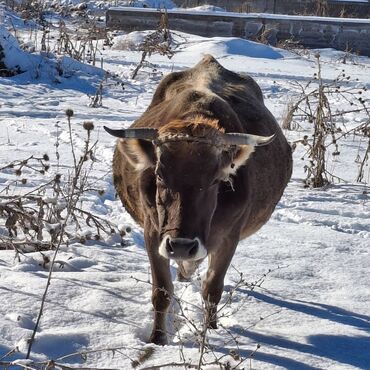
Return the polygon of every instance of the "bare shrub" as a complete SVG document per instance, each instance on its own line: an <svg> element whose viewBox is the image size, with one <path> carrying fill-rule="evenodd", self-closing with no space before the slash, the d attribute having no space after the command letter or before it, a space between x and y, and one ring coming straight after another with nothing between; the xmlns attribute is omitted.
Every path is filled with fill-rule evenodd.
<svg viewBox="0 0 370 370"><path fill-rule="evenodd" d="M84 209L78 201L85 192L96 192L96 194L103 194L103 190L94 187L89 180L89 175L95 160L94 152L98 142L92 142L91 133L93 129L93 122L84 122L83 126L86 131L86 139L82 154L78 157L74 148L71 135L71 119L74 111L67 110L68 130L71 141L71 150L74 166L72 171L57 172L41 185L32 188L28 191L21 190L20 186L27 184L27 177L30 172L46 175L51 165L47 154L40 156L31 156L22 160L16 160L1 168L0 170L15 175L15 180L10 182L0 193L0 225L8 232L0 234L0 249L13 249L18 253L22 253L53 249L57 247L58 243L64 243L76 241L85 242L88 234L92 238L101 239L103 235L110 235L114 230L114 226L106 220ZM63 227L67 222L74 226L75 231ZM83 229L89 229L91 233L78 234ZM18 189L19 195L13 195ZM57 142L57 158L59 142Z"/></svg>
<svg viewBox="0 0 370 370"><path fill-rule="evenodd" d="M370 147L370 122L368 122L368 123L359 128L357 131L361 133L366 140L367 137L367 147L364 153L362 159L360 154L357 155L356 161L359 165L358 175L356 181L360 183L362 182L366 182L365 177L365 167L369 167Z"/></svg>
<svg viewBox="0 0 370 370"><path fill-rule="evenodd" d="M319 16L327 16L328 14L328 4L327 0L316 0L316 15Z"/></svg>
<svg viewBox="0 0 370 370"><path fill-rule="evenodd" d="M77 9L69 5L63 4L57 2L51 3L38 0L26 0L28 1L15 2L14 8L22 19L31 21L28 27L26 22L21 36L14 25L12 32L16 38L19 38L21 46L29 51L39 51L61 55L66 55L81 62L96 65L99 61L100 47L110 45L111 41L105 26L98 16L88 10L85 3L80 4ZM46 15L48 12L57 13L67 18L67 22L61 17L58 23L47 20ZM75 15L73 19L70 18L71 14L75 10ZM55 34L58 34L54 41Z"/></svg>
<svg viewBox="0 0 370 370"><path fill-rule="evenodd" d="M19 1L21 2L13 1L13 8L21 15L22 19L28 20L32 20L37 22L42 25L45 21L46 2L37 0L27 0L25 1Z"/></svg>
<svg viewBox="0 0 370 370"><path fill-rule="evenodd" d="M67 27L64 21L60 20L58 26L59 35L56 43L55 50L57 54L70 56L72 58L82 62L91 64L95 66L98 60L97 55L100 51L99 46L99 40L106 40L106 34L101 31L101 29L93 19L88 18L85 22L85 29L77 30L75 32Z"/></svg>
<svg viewBox="0 0 370 370"><path fill-rule="evenodd" d="M93 108L101 107L103 103L102 104L103 94L103 79L99 84L96 90L95 95L90 97L90 102L89 106Z"/></svg>
<svg viewBox="0 0 370 370"><path fill-rule="evenodd" d="M255 36L255 41L266 45L275 45L277 44L277 40L276 35L278 31L276 29L267 27L264 24L256 37Z"/></svg>
<svg viewBox="0 0 370 370"><path fill-rule="evenodd" d="M134 79L137 75L140 69L145 65L147 57L155 53L166 56L171 59L174 54L171 44L172 42L172 38L170 30L169 31L168 15L166 11L161 13L161 18L157 30L150 34L146 36L141 44L138 49L142 51L141 59L137 66L133 72L131 78Z"/></svg>
<svg viewBox="0 0 370 370"><path fill-rule="evenodd" d="M362 97L363 92L368 89L363 86L358 86L358 82L353 86L348 86L352 76L346 75L343 70L333 81L325 82L323 78L320 54L316 54L317 71L313 79L304 85L298 82L294 83L300 90L300 95L296 102L290 105L283 121L283 129L297 129L302 121L307 121L312 124L313 131L312 136L306 135L301 139L293 143L293 150L299 144L306 148L305 156L309 160L304 169L306 173L305 186L310 187L322 187L336 180L343 180L328 171L327 166L330 151L332 159L340 155L339 147L341 140L350 134L367 138L370 125L370 113L367 100ZM347 114L363 112L367 116L367 120L354 128L348 129L339 123ZM362 181L364 168L368 159L368 150L362 158L357 181ZM333 100L339 100L348 105L339 110L332 112Z"/></svg>
<svg viewBox="0 0 370 370"><path fill-rule="evenodd" d="M309 58L310 55L310 51L306 48L297 40L295 40L292 36L291 38L282 40L279 40L276 45L276 47L286 50L301 57Z"/></svg>
<svg viewBox="0 0 370 370"><path fill-rule="evenodd" d="M43 268L49 267L49 273L36 323L30 339L26 360L30 357L34 340L40 323L57 255L61 246L76 241L85 242L88 234L96 240L101 239L103 233L110 234L115 231L113 226L107 221L84 209L79 201L86 192L95 191L102 194L102 190L94 189L88 178L95 160L95 149L98 142L92 140L93 123L88 121L83 123L86 134L85 143L80 154L73 144L71 120L75 112L68 108L66 112L70 151L72 156L73 167L63 173L56 173L50 180L39 186L33 188L27 192L21 191L19 195L8 195L14 193L13 189L19 185L17 180L7 186L0 194L0 221L8 232L0 234L0 249L14 249L17 255L25 253L50 249L55 250L51 258L43 254ZM38 157L33 155L23 160L16 160L0 169L18 177L23 185L27 183L26 170L44 175L50 169L49 156L45 155ZM90 234L84 233L81 238L77 233L83 227L94 231ZM59 168L59 140L57 135L56 152L58 170ZM49 361L46 368L51 369L55 368ZM45 368L29 366L28 369Z"/></svg>

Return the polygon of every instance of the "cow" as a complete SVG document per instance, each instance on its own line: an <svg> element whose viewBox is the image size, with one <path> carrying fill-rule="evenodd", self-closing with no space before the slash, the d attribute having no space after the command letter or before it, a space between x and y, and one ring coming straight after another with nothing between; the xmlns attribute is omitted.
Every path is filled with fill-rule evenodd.
<svg viewBox="0 0 370 370"><path fill-rule="evenodd" d="M239 241L253 234L268 221L290 178L292 169L291 149L275 119L264 104L262 92L257 83L250 76L233 72L224 68L212 55L207 55L194 67L178 72L172 72L161 80L147 109L128 129L112 129L105 127L108 133L119 138L113 155L113 180L118 195L129 214L143 228L146 249L150 262L152 278L152 302L154 310L154 321L150 342L161 345L167 344L166 316L173 293L173 286L170 270L170 259L178 263L177 275L180 281L188 281L204 258L208 258L208 269L202 283L202 296L206 306L206 321L209 328L217 328L217 307L223 291L225 275Z"/></svg>

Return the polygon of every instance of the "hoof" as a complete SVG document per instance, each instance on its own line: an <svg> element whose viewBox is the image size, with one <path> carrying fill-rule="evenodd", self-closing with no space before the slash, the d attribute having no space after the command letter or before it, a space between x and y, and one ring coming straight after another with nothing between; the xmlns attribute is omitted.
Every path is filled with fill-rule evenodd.
<svg viewBox="0 0 370 370"><path fill-rule="evenodd" d="M154 331L151 335L149 341L151 343L158 345L163 345L161 346L168 344L167 336L165 333L158 331Z"/></svg>
<svg viewBox="0 0 370 370"><path fill-rule="evenodd" d="M209 329L216 329L218 328L217 321L217 306L211 306L213 307L209 307L206 314L207 324L209 325L207 325Z"/></svg>

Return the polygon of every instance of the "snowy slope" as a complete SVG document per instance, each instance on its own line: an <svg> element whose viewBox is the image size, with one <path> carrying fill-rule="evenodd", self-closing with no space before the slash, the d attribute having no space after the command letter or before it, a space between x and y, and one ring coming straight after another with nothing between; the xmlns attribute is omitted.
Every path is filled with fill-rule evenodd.
<svg viewBox="0 0 370 370"><path fill-rule="evenodd" d="M283 117L287 103L296 94L291 81L308 81L315 71L315 61L283 51L243 40L219 38L207 39L181 33L182 45L172 59L153 55L149 60L156 65L156 72L146 66L135 81L128 79L140 57L140 52L112 49L103 51L105 68L117 74L124 83L123 87L110 78L104 86L102 108L89 108L89 101L103 76L101 70L94 73L84 68L56 82L46 74L37 79L29 73L0 79L0 167L17 158L24 158L31 154L49 153L51 166L46 178L30 172L28 186L37 186L56 174L55 142L59 134L64 168L72 168L72 158L68 150L69 136L60 133L66 126L65 109L74 109L72 138L78 150L83 147L85 135L81 122L91 119L95 125L93 135L98 141L95 164L90 175L93 182L106 191L103 197L92 191L86 194L85 207L115 224L133 228L122 244L118 234L106 240L63 246L60 252L32 355L34 361L44 361L82 351L90 351L85 359L77 354L59 361L72 366L123 369L131 369L131 362L146 348L152 321L150 285L146 282L150 275L141 229L136 226L115 198L110 169L114 142L102 129L103 124L113 128L126 127L146 109L161 75L192 66L206 53L213 53L226 68L251 74L263 88L266 104L280 121ZM240 361L236 355L229 356L230 349L246 360L239 367L251 369L329 369L333 370L370 369L370 338L369 291L370 201L364 185L354 183L357 168L353 165L356 152L352 139L348 138L335 165L347 182L322 190L304 189L302 183L304 176L300 151L295 152L295 166L292 179L270 222L255 235L240 243L225 282L224 303L243 273L244 283L234 292L232 302L224 307L220 330L209 332L208 338L214 352L205 357L209 363L220 357L234 366ZM0 251L0 358L13 349L18 349L4 360L23 359L27 350L27 343L37 316L48 273L40 253L27 254L16 259L13 251ZM193 329L180 313L179 305L174 302L169 326L172 330L171 343L165 347L158 347L141 367L184 362L198 363L199 351ZM359 58L357 64L341 64L337 60L341 53L326 49L322 52L324 77L330 80L343 70L370 88L370 63L368 58ZM190 321L201 329L202 318L198 276L190 283L175 282L175 290ZM0 176L0 191L15 179L11 171L1 171ZM301 138L304 132L285 132L290 141ZM208 365L203 369L219 369L219 365ZM206 266L201 265L199 277L205 272ZM353 115L354 122L366 117ZM264 276L262 284L252 285ZM20 185L16 191L24 191Z"/></svg>

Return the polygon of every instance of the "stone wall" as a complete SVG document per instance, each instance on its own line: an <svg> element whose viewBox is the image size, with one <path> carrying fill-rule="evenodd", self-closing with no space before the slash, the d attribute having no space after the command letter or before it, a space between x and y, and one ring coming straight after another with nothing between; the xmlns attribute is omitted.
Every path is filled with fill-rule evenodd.
<svg viewBox="0 0 370 370"><path fill-rule="evenodd" d="M173 0L178 7L187 8L205 4L218 6L230 12L248 12L263 13L299 15L317 15L317 0ZM353 1L343 1L327 0L326 16L338 17L344 14L347 17L369 18L370 14L370 1L363 0L363 2Z"/></svg>
<svg viewBox="0 0 370 370"><path fill-rule="evenodd" d="M370 56L370 20L351 19L289 16L277 15L253 15L234 13L227 13L195 12L175 10L168 10L169 29L190 33L194 33L205 37L222 36L226 37L231 36L255 40L263 33L267 35L270 44L275 45L281 41L292 39L309 48L333 48L341 50L347 50L364 55ZM126 8L112 8L107 11L106 17L107 27L113 30L123 30L127 31L156 29L160 20L162 12L154 9Z"/></svg>

